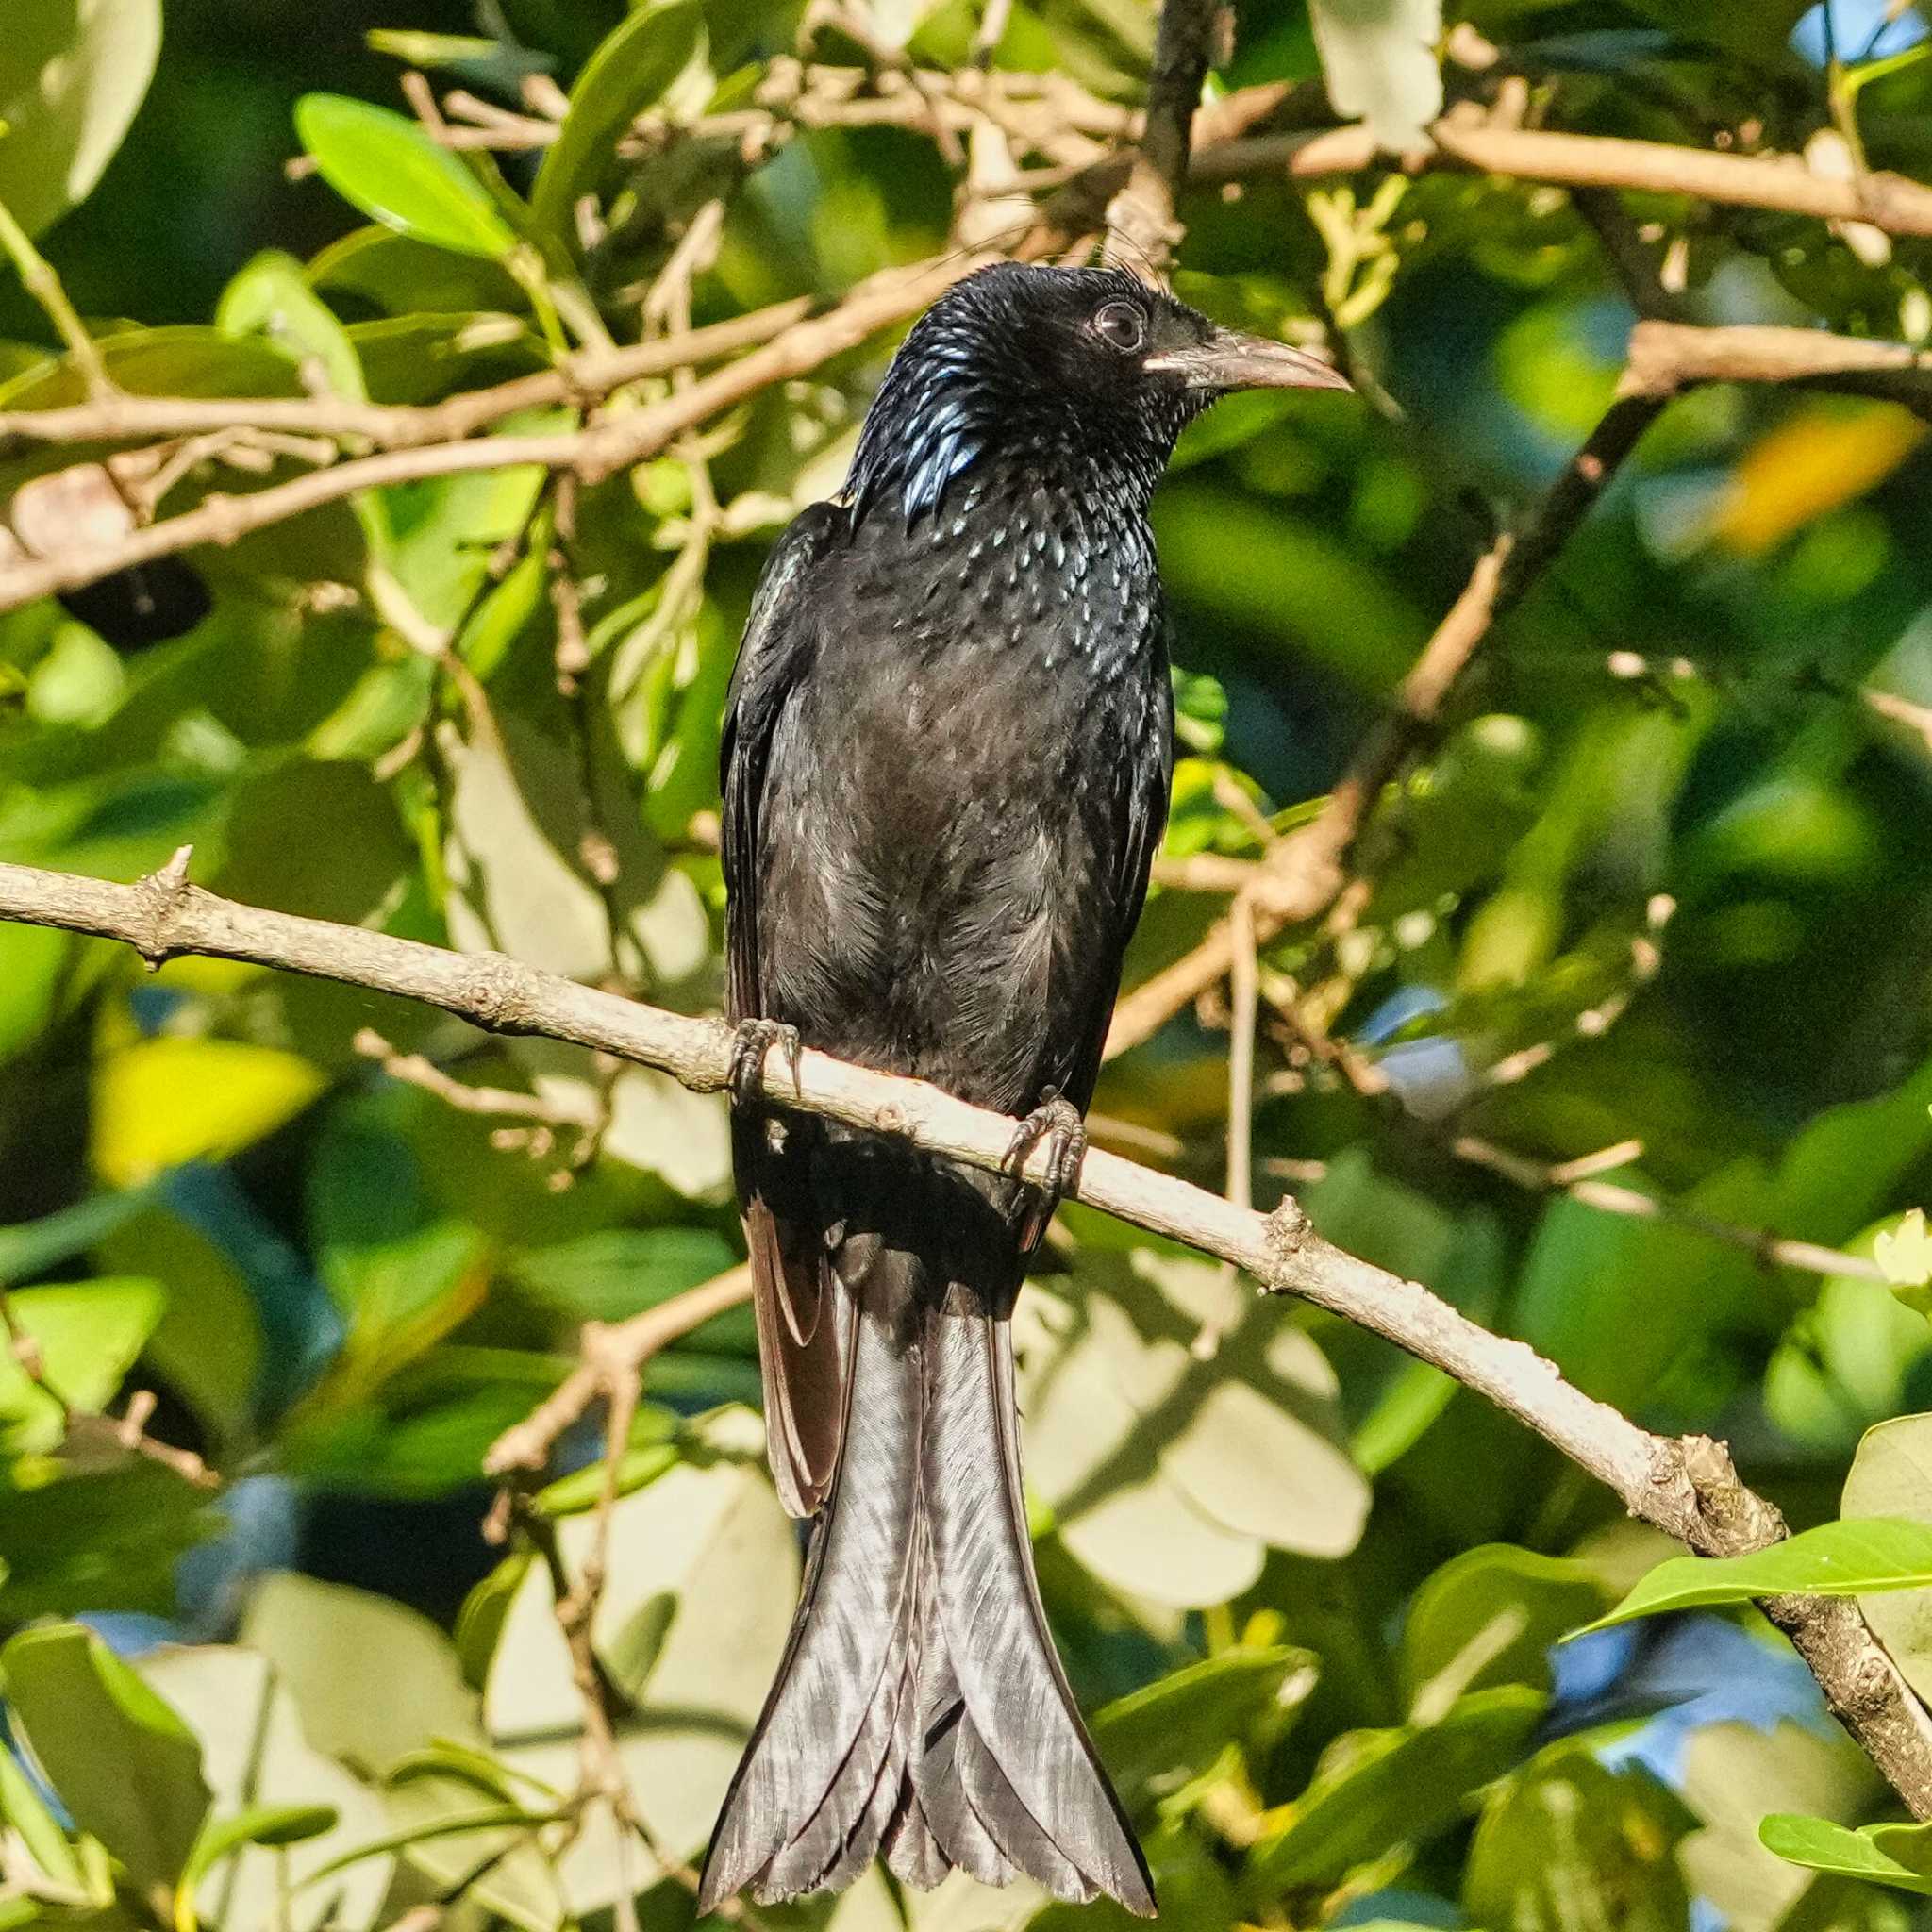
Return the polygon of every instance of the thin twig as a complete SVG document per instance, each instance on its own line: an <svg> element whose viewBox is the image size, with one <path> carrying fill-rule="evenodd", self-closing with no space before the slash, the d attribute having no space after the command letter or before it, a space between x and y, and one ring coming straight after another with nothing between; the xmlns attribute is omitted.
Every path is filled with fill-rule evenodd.
<svg viewBox="0 0 1932 1932"><path fill-rule="evenodd" d="M1760 1228L1729 1223L1684 1205L1646 1194L1641 1191L1591 1177L1600 1165L1623 1166L1641 1156L1641 1144L1625 1142L1577 1161L1548 1164L1474 1136L1457 1136L1449 1145L1458 1158L1496 1174L1530 1192L1562 1192L1580 1205L1601 1211L1633 1218L1660 1221L1750 1253L1758 1262L1827 1276L1848 1276L1883 1283L1888 1278L1875 1260Z"/></svg>
<svg viewBox="0 0 1932 1932"><path fill-rule="evenodd" d="M496 1479L542 1471L557 1441L615 1381L625 1377L634 1382L641 1367L661 1350L716 1316L747 1301L751 1292L750 1268L741 1265L618 1324L586 1324L580 1342L582 1361L537 1408L497 1439L485 1457L484 1472Z"/></svg>
<svg viewBox="0 0 1932 1932"><path fill-rule="evenodd" d="M1237 894L1229 910L1234 947L1231 981L1232 1017L1228 1060L1229 1095L1225 1191L1228 1200L1243 1208L1253 1207L1252 1147L1256 1024L1258 1001L1258 972L1251 899L1245 891Z"/></svg>
<svg viewBox="0 0 1932 1932"><path fill-rule="evenodd" d="M58 274L41 253L6 204L0 201L0 250L12 261L26 291L47 317L81 375L89 397L98 400L114 394L115 387L106 369L98 348L68 297Z"/></svg>

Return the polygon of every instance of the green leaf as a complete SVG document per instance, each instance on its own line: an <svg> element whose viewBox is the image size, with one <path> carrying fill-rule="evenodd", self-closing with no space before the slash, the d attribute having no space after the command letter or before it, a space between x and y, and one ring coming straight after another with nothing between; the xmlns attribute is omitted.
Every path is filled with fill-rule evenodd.
<svg viewBox="0 0 1932 1932"><path fill-rule="evenodd" d="M0 1744L0 1818L14 1830L42 1873L58 1884L75 1890L82 1888L83 1876L74 1850L58 1822L53 1816L31 1779L27 1777L11 1750Z"/></svg>
<svg viewBox="0 0 1932 1932"><path fill-rule="evenodd" d="M242 1633L242 1643L270 1660L297 1709L308 1742L372 1777L385 1774L395 1761L435 1736L475 1735L476 1700L462 1681L449 1640L422 1614L383 1596L288 1573L277 1573L263 1580L250 1600Z"/></svg>
<svg viewBox="0 0 1932 1932"><path fill-rule="evenodd" d="M606 1479L604 1465L599 1461L546 1486L533 1500L533 1507L551 1519L573 1516L596 1507L605 1492ZM629 1448L618 1466L615 1491L621 1497L647 1486L677 1465L682 1457L675 1443L658 1442Z"/></svg>
<svg viewBox="0 0 1932 1932"><path fill-rule="evenodd" d="M512 1602L534 1557L533 1552L524 1548L504 1558L465 1597L453 1633L463 1681L479 1690L487 1679L491 1659Z"/></svg>
<svg viewBox="0 0 1932 1932"><path fill-rule="evenodd" d="M1402 1653L1403 1682L1412 1708L1497 1682L1524 1682L1547 1691L1551 1683L1546 1653L1581 1619L1603 1610L1611 1594L1600 1576L1583 1562L1550 1557L1508 1544L1490 1544L1467 1551L1440 1567L1414 1595L1405 1625Z"/></svg>
<svg viewBox="0 0 1932 1932"><path fill-rule="evenodd" d="M87 197L120 144L152 79L161 38L161 0L10 0L0 49L0 200L28 235L37 234Z"/></svg>
<svg viewBox="0 0 1932 1932"><path fill-rule="evenodd" d="M398 1130L408 1101L394 1093L378 1093L332 1111L309 1171L309 1216L321 1276L349 1324L343 1359L339 1368L335 1393L372 1388L419 1356L474 1309L488 1288L488 1243L476 1227L443 1211L430 1196L415 1150Z"/></svg>
<svg viewBox="0 0 1932 1932"><path fill-rule="evenodd" d="M730 1268L738 1257L731 1244L708 1228L658 1227L647 1229L603 1228L545 1248L524 1250L509 1260L512 1278L545 1303L574 1320L618 1321L711 1279ZM721 1329L707 1327L707 1341L720 1340Z"/></svg>
<svg viewBox="0 0 1932 1932"><path fill-rule="evenodd" d="M13 1320L39 1349L47 1388L29 1378L11 1349L0 1350L0 1452L14 1455L53 1450L62 1439L62 1413L52 1391L77 1410L99 1412L115 1393L160 1319L165 1303L160 1285L152 1279L109 1277L88 1282L11 1291L8 1298Z"/></svg>
<svg viewBox="0 0 1932 1932"><path fill-rule="evenodd" d="M177 1932L190 1932L197 1923L193 1898L201 1880L224 1859L251 1845L283 1847L334 1831L340 1817L334 1806L301 1804L253 1807L221 1821L210 1821L198 1840L179 1884L175 1919Z"/></svg>
<svg viewBox="0 0 1932 1932"><path fill-rule="evenodd" d="M569 244L573 240L572 213L579 198L594 192L612 158L615 143L638 114L657 103L704 48L706 36L703 9L693 0L670 0L670 4L638 7L608 35L585 65L571 92L569 111L556 140L544 153L531 195L532 216L541 232Z"/></svg>
<svg viewBox="0 0 1932 1932"><path fill-rule="evenodd" d="M1762 1819L1758 1836L1766 1848L1784 1858L1814 1870L1872 1881L1910 1892L1932 1896L1932 1824L1880 1824L1853 1829L1821 1818L1775 1812Z"/></svg>
<svg viewBox="0 0 1932 1932"><path fill-rule="evenodd" d="M1705 0L1703 5L1687 8L1671 0L1627 0L1631 10L1676 34L1719 48L1757 68L1790 58L1786 45L1790 35L1812 0Z"/></svg>
<svg viewBox="0 0 1932 1932"><path fill-rule="evenodd" d="M1580 1923L1614 1924L1620 1932L1681 1932L1690 1916L1687 1886L1674 1853L1678 1842L1696 1822L1683 1803L1641 1768L1617 1773L1599 1764L1578 1744L1563 1743L1540 1756L1524 1773L1504 1782L1489 1799L1473 1840L1463 1882L1464 1904L1474 1923L1523 1932L1569 1932ZM1596 1913L1578 1913L1578 1901L1603 1901Z"/></svg>
<svg viewBox="0 0 1932 1932"><path fill-rule="evenodd" d="M388 318L419 325L430 316L496 311L517 313L525 307L527 297L499 258L457 254L376 224L356 229L312 258L306 272L313 287L331 293L354 296Z"/></svg>
<svg viewBox="0 0 1932 1932"><path fill-rule="evenodd" d="M377 1916L392 1873L388 1858L370 1855L385 1823L382 1801L307 1740L293 1705L266 1658L227 1644L164 1647L142 1657L140 1672L192 1727L200 1740L218 1823L211 1821L195 1845L190 1872L205 1875L225 1859L220 1877L208 1880L207 1911L228 1928L278 1925L290 1932L366 1932ZM311 1883L321 1871L352 1851L358 1856L354 1873L325 1889ZM192 1907L191 1877L184 1876L177 1900L182 1924ZM209 1840L220 1832L229 1840L213 1850Z"/></svg>
<svg viewBox="0 0 1932 1932"><path fill-rule="evenodd" d="M444 1818L430 1819L372 1840L339 1854L303 1877L302 1884L309 1885L336 1875L370 1858L407 1850L441 1838L450 1838L509 1827L527 1828L542 1821L520 1807L496 1807L472 1810Z"/></svg>
<svg viewBox="0 0 1932 1932"><path fill-rule="evenodd" d="M202 1771L200 1743L173 1709L92 1633L75 1624L33 1629L13 1638L0 1654L10 1702L39 1764L80 1827L98 1838L142 1887L173 1886L185 1868L210 1807L211 1794Z"/></svg>
<svg viewBox="0 0 1932 1932"><path fill-rule="evenodd" d="M331 394L352 400L364 400L366 392L360 361L342 325L311 290L302 264L287 253L270 250L258 255L238 273L224 291L216 310L216 326L234 336L263 335L301 361L321 368Z"/></svg>
<svg viewBox="0 0 1932 1932"><path fill-rule="evenodd" d="M1205 1771L1231 1740L1245 1739L1259 1724L1266 1724L1272 1740L1314 1686L1317 1659L1312 1652L1288 1645L1241 1646L1174 1672L1105 1707L1093 1718L1092 1734L1113 1780L1131 1808L1162 1781Z"/></svg>
<svg viewBox="0 0 1932 1932"><path fill-rule="evenodd" d="M1932 1413L1902 1416L1868 1430L1859 1442L1843 1487L1840 1511L1847 1518L1889 1517L1932 1524ZM1904 1677L1922 1699L1932 1693L1932 1591L1905 1591L1860 1598L1859 1609Z"/></svg>
<svg viewBox="0 0 1932 1932"><path fill-rule="evenodd" d="M456 156L440 146L410 119L367 102L330 93L309 93L296 102L295 124L299 137L329 185L364 213L405 235L458 253L501 260L513 251L518 242L480 182Z"/></svg>
<svg viewBox="0 0 1932 1932"><path fill-rule="evenodd" d="M1843 1596L1932 1587L1932 1524L1890 1518L1840 1521L1824 1524L1763 1550L1726 1558L1672 1557L1651 1570L1612 1611L1572 1634L1577 1635L1646 1615L1692 1607L1742 1603L1770 1595L1800 1593Z"/></svg>
<svg viewBox="0 0 1932 1932"><path fill-rule="evenodd" d="M1215 1266L1139 1247L1126 1253L1082 1248L1065 1293L1042 1279L1023 1299L1028 1479L1054 1512L1061 1538L1080 1562L1120 1591L1181 1609L1226 1602L1255 1583L1270 1547L1328 1557L1343 1556L1359 1538L1369 1490L1341 1444L1333 1372L1314 1343ZM1204 1331L1219 1338L1210 1358L1191 1346Z"/></svg>
<svg viewBox="0 0 1932 1932"><path fill-rule="evenodd" d="M166 1614L174 1608L173 1567L180 1555L220 1526L207 1491L158 1464L143 1459L95 1472L68 1474L63 1464L34 1471L34 1479L16 1488L0 1481L0 1545L10 1568L0 1579L0 1616L13 1623L75 1611L127 1608Z"/></svg>
<svg viewBox="0 0 1932 1932"><path fill-rule="evenodd" d="M1401 1843L1420 1843L1457 1817L1471 1793L1507 1771L1521 1756L1547 1703L1541 1692L1510 1684L1474 1692L1457 1703L1437 1724L1343 1734L1324 1751L1307 1790L1269 1817L1272 1827L1252 1851L1242 1891L1250 1905L1274 1899L1290 1887L1329 1885L1352 1869Z"/></svg>
<svg viewBox="0 0 1932 1932"><path fill-rule="evenodd" d="M393 1788L423 1778L440 1778L464 1783L483 1795L503 1804L522 1806L532 1791L553 1804L562 1803L562 1794L553 1788L527 1777L521 1778L485 1752L442 1740L404 1756L391 1766L385 1781Z"/></svg>
<svg viewBox="0 0 1932 1932"><path fill-rule="evenodd" d="M1894 1227L1879 1232L1874 1240L1874 1254L1889 1284L1895 1290L1920 1290L1932 1283L1932 1237L1927 1234L1924 1210L1913 1208L1901 1217ZM1925 1312L1920 1301L1912 1300L1911 1305Z"/></svg>

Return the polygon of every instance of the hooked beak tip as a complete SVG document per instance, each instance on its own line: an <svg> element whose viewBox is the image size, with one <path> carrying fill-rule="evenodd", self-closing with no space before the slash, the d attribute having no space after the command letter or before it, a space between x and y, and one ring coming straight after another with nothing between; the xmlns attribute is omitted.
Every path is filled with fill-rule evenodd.
<svg viewBox="0 0 1932 1932"><path fill-rule="evenodd" d="M1149 371L1182 375L1191 387L1220 391L1271 388L1305 388L1353 391L1354 385L1335 367L1315 355L1272 340L1218 330L1207 342L1188 349L1172 351L1148 358L1144 365Z"/></svg>

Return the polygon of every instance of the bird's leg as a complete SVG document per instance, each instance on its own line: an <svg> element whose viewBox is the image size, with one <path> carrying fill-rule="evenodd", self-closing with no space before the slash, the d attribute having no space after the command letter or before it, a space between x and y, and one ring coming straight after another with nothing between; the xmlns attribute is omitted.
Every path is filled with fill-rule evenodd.
<svg viewBox="0 0 1932 1932"><path fill-rule="evenodd" d="M1087 1139L1081 1113L1056 1090L1048 1088L1041 1104L1021 1122L1008 1149L1004 1164L1018 1175L1035 1150L1044 1144L1047 1150L1048 1174L1042 1191L1046 1198L1044 1221L1073 1190L1086 1150Z"/></svg>
<svg viewBox="0 0 1932 1932"><path fill-rule="evenodd" d="M799 1084L802 1043L796 1027L763 1017L749 1017L740 1021L734 1030L726 1084L734 1105L743 1110L755 1107L761 1098L764 1063L773 1045L782 1046L795 1085Z"/></svg>

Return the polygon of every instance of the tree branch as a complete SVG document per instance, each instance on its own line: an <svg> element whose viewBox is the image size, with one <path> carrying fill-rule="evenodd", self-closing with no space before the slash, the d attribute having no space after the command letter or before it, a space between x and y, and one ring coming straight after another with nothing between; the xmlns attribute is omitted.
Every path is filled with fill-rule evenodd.
<svg viewBox="0 0 1932 1932"><path fill-rule="evenodd" d="M1706 1554L1733 1554L1776 1541L1786 1530L1774 1507L1742 1485L1724 1447L1704 1438L1660 1439L1578 1390L1524 1343L1488 1333L1422 1286L1378 1269L1323 1240L1291 1199L1266 1215L1098 1149L1087 1152L1073 1196L1137 1226L1236 1264L1271 1292L1293 1294L1377 1334L1449 1374L1526 1424L1613 1490L1632 1512ZM180 952L247 960L426 1002L489 1029L569 1041L664 1071L694 1091L723 1091L730 1078L734 1034L722 1021L678 1016L581 986L494 954L463 955L375 932L242 906L188 884L186 847L163 870L130 886L0 864L0 917L121 941L154 964ZM1850 1603L1783 1597L1764 1606L1807 1658L1835 1712L1918 1817L1932 1817L1932 1724ZM1016 1124L922 1083L858 1068L810 1049L767 1056L760 1085L769 1102L907 1139L920 1147L992 1172L1007 1170ZM1020 1172L1043 1184L1051 1156L1042 1146L1030 1154Z"/></svg>
<svg viewBox="0 0 1932 1932"><path fill-rule="evenodd" d="M797 297L688 332L616 349L588 349L563 358L553 367L480 390L462 391L433 406L372 405L331 395L299 398L155 397L118 391L83 404L38 410L0 411L0 456L11 455L15 444L108 441L195 435L242 428L341 438L384 448L410 448L465 438L518 411L571 402L598 400L626 384L719 359L762 344L813 316L812 298Z"/></svg>
<svg viewBox="0 0 1932 1932"><path fill-rule="evenodd" d="M1565 186L1684 195L1723 205L1747 207L1824 220L1858 220L1896 235L1932 236L1932 189L1895 174L1878 172L1850 181L1813 175L1796 156L1743 156L1621 138L1468 124L1450 117L1430 129L1437 149L1421 159L1425 170L1444 167ZM1279 173L1300 181L1363 172L1383 161L1367 128L1354 125L1319 131L1254 135L1223 142L1197 154L1189 180L1204 186Z"/></svg>
<svg viewBox="0 0 1932 1932"><path fill-rule="evenodd" d="M1156 279L1163 275L1181 231L1175 218L1175 196L1188 177L1193 121L1225 9L1224 0L1165 0L1159 18L1143 126L1125 180L1108 205L1108 257Z"/></svg>

